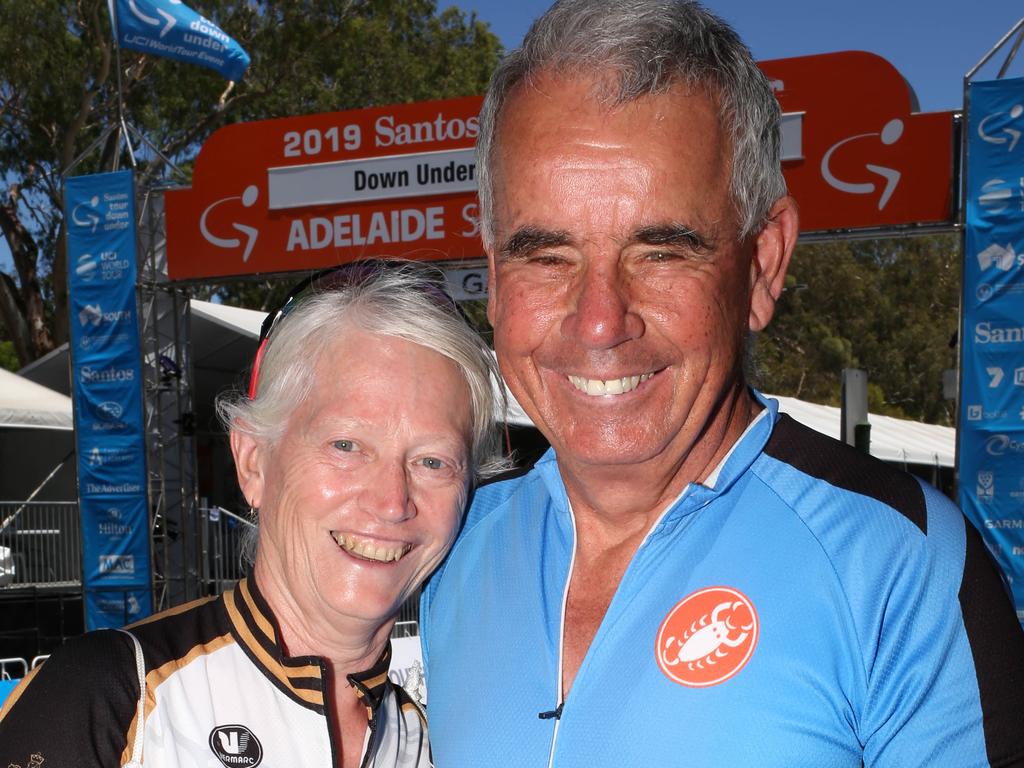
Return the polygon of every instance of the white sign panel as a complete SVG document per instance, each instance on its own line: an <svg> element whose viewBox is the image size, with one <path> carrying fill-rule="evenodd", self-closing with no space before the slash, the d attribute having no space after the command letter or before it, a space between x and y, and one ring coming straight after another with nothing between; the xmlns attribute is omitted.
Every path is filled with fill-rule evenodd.
<svg viewBox="0 0 1024 768"><path fill-rule="evenodd" d="M389 672L389 676L394 683L401 685L422 705L426 704L426 694L421 644L418 635L409 637L395 637L391 638L392 656Z"/></svg>
<svg viewBox="0 0 1024 768"><path fill-rule="evenodd" d="M272 168L268 169L269 208L273 210L423 196L476 191L477 183L474 150L469 148L433 152Z"/></svg>
<svg viewBox="0 0 1024 768"><path fill-rule="evenodd" d="M781 117L780 133L781 137L781 158L782 162L804 159L802 144L802 136L804 112L796 112L794 113L784 113Z"/></svg>
<svg viewBox="0 0 1024 768"><path fill-rule="evenodd" d="M478 299L486 299L488 295L488 273L487 266L470 269L451 269L445 270L445 275L448 285L448 291L456 301L462 301Z"/></svg>

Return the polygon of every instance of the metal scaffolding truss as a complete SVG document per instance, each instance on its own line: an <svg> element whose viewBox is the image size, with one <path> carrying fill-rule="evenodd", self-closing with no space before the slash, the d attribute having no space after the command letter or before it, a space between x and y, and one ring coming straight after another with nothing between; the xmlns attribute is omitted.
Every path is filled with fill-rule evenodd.
<svg viewBox="0 0 1024 768"><path fill-rule="evenodd" d="M158 611L202 596L199 544L201 531L198 506L194 434L193 375L190 357L190 331L188 295L168 281L166 267L166 235L162 188L138 190L139 221L138 238L140 250L137 292L141 327L142 362L144 381L144 415L153 572L154 609Z"/></svg>

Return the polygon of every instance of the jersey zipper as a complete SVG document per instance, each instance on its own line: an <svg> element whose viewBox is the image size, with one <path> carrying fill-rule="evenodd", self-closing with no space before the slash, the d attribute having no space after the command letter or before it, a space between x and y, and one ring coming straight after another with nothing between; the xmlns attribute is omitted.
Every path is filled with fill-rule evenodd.
<svg viewBox="0 0 1024 768"><path fill-rule="evenodd" d="M564 646L565 618L568 594L574 569L577 550L577 532L575 518L571 504L566 498L572 529L573 550L563 591L560 616L558 658L556 687L557 693L556 698L557 702L555 720L549 753L548 768L553 768L555 751L560 723L561 716L564 708L563 687L563 668Z"/></svg>
<svg viewBox="0 0 1024 768"><path fill-rule="evenodd" d="M325 721L331 753L331 766L339 766L341 754L339 748L340 730L336 741L334 730L334 707L331 680L327 667L323 660L317 660L320 671L320 677L323 684L324 708Z"/></svg>
<svg viewBox="0 0 1024 768"><path fill-rule="evenodd" d="M554 758L561 718L564 711L563 676L565 617L568 595L575 564L578 537L575 518L571 504L567 498L567 504L572 528L573 548L562 598L560 618L557 675L557 707L551 714L555 720L549 752L548 768L554 768ZM673 502L668 504L652 525L638 547L615 591L617 595L629 576L638 557L651 536L671 510L675 508L689 493L691 487L689 484ZM604 625L608 618L607 613L602 619L597 633L591 642L591 647L597 640L600 633L600 627ZM586 660L586 656L590 651L589 647L580 668L582 670Z"/></svg>

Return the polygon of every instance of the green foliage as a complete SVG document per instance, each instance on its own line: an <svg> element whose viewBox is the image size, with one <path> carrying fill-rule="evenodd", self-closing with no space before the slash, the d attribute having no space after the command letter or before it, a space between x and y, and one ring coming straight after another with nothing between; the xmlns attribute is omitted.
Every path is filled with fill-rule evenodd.
<svg viewBox="0 0 1024 768"><path fill-rule="evenodd" d="M960 283L959 243L955 235L836 242L798 246L773 323L758 338L753 352L757 383L766 391L830 405L839 405L841 370L846 367L866 369L869 377L869 406L873 412L943 424L952 424L952 404L942 398L942 370L955 367L957 350L952 343L957 330Z"/></svg>
<svg viewBox="0 0 1024 768"><path fill-rule="evenodd" d="M482 93L501 48L498 40L483 23L453 7L438 14L434 0L366 0L359 2L332 0L293 2L240 3L233 11L245 32L242 41L254 59L243 85L259 97L248 100L238 114L242 120L301 114Z"/></svg>
<svg viewBox="0 0 1024 768"><path fill-rule="evenodd" d="M20 367L19 362L15 352L13 343L9 341L0 341L0 367L9 371L16 372Z"/></svg>
<svg viewBox="0 0 1024 768"><path fill-rule="evenodd" d="M468 300L461 303L461 307L470 325L482 336L489 346L493 347L493 329L487 316L486 312L487 304L487 300Z"/></svg>
<svg viewBox="0 0 1024 768"><path fill-rule="evenodd" d="M235 122L481 93L502 49L485 23L453 7L439 12L435 0L190 0L188 5L212 19L243 45L253 59L247 74L230 93L217 73L191 64L121 51L121 83L126 117L159 152L135 139L139 187L166 180L185 181L203 141L221 125ZM106 0L1 0L0 5L0 230L14 255L15 273L0 279L0 321L8 327L24 364L67 338L67 313L62 226L63 177L76 157L83 156L74 173L90 173L129 165L128 153L113 135L82 156L110 126L117 125L118 80ZM206 292L246 306L273 305L257 284L209 287ZM169 158L181 173L173 173L163 158Z"/></svg>

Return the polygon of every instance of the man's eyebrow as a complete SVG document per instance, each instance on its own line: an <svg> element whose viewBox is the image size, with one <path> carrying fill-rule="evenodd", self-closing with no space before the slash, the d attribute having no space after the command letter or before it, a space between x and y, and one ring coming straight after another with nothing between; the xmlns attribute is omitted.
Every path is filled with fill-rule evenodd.
<svg viewBox="0 0 1024 768"><path fill-rule="evenodd" d="M501 256L513 258L527 255L541 249L568 245L573 241L569 232L548 230L532 226L525 226L518 229L508 238L504 242L499 250Z"/></svg>
<svg viewBox="0 0 1024 768"><path fill-rule="evenodd" d="M663 245L676 246L699 252L710 252L713 248L713 241L709 238L703 236L692 228L684 224L674 223L644 226L634 231L629 241L654 246Z"/></svg>

